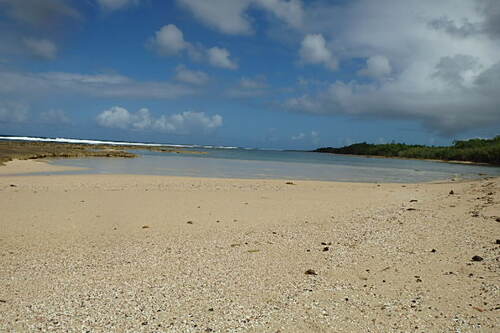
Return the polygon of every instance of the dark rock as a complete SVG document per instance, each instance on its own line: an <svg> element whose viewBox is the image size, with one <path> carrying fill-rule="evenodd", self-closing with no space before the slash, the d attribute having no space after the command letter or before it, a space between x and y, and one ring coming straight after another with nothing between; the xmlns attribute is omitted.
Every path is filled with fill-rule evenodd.
<svg viewBox="0 0 500 333"><path fill-rule="evenodd" d="M290 185L295 185L295 183L288 181L290 182L286 182L285 184Z"/></svg>
<svg viewBox="0 0 500 333"><path fill-rule="evenodd" d="M414 211L417 209L413 208L407 208L407 211Z"/></svg>
<svg viewBox="0 0 500 333"><path fill-rule="evenodd" d="M454 194L454 191L452 190L450 190L449 194L452 195Z"/></svg>
<svg viewBox="0 0 500 333"><path fill-rule="evenodd" d="M10 187L16 187L18 186L14 184L10 184Z"/></svg>
<svg viewBox="0 0 500 333"><path fill-rule="evenodd" d="M499 245L500 243L500 239L496 239L496 244Z"/></svg>
<svg viewBox="0 0 500 333"><path fill-rule="evenodd" d="M327 245L327 243L325 242L321 242L321 245Z"/></svg>
<svg viewBox="0 0 500 333"><path fill-rule="evenodd" d="M188 221L185 223L189 224L193 224L193 221Z"/></svg>
<svg viewBox="0 0 500 333"><path fill-rule="evenodd" d="M476 256L473 256L471 260L477 262L485 260L480 256L474 255Z"/></svg>
<svg viewBox="0 0 500 333"><path fill-rule="evenodd" d="M308 275L317 275L317 274L313 269L309 269L305 271L305 274Z"/></svg>
<svg viewBox="0 0 500 333"><path fill-rule="evenodd" d="M151 227L148 225L144 225L143 224L142 229L146 229Z"/></svg>
<svg viewBox="0 0 500 333"><path fill-rule="evenodd" d="M432 253L436 253L438 251L436 249L432 249L431 251Z"/></svg>
<svg viewBox="0 0 500 333"><path fill-rule="evenodd" d="M208 311L213 312L215 310L213 308L209 308Z"/></svg>
<svg viewBox="0 0 500 333"><path fill-rule="evenodd" d="M329 251L329 247L327 246L323 248L323 252Z"/></svg>
<svg viewBox="0 0 500 333"><path fill-rule="evenodd" d="M411 202L409 203L418 202L418 200L414 199L413 199L409 201Z"/></svg>
<svg viewBox="0 0 500 333"><path fill-rule="evenodd" d="M494 220L497 222L500 222L500 217L498 217Z"/></svg>

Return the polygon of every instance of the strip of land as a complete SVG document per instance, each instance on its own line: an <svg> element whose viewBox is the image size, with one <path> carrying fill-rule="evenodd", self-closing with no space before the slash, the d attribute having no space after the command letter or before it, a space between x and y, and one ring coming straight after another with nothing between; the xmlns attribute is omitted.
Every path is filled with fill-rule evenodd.
<svg viewBox="0 0 500 333"><path fill-rule="evenodd" d="M359 143L339 148L329 147L318 148L313 152L349 155L358 155L368 157L403 158L404 159L421 159L459 163L474 163L483 164L500 165L500 135L490 139L473 139L461 141L455 141L452 146L437 146L409 145L400 143L378 144Z"/></svg>
<svg viewBox="0 0 500 333"><path fill-rule="evenodd" d="M198 151L181 149L167 146L127 145L95 144L97 145L68 143L46 142L0 140L0 165L13 160L41 159L54 158L73 158L96 157L110 157L133 158L138 156L128 150L145 150L169 153L198 154L205 153Z"/></svg>
<svg viewBox="0 0 500 333"><path fill-rule="evenodd" d="M422 184L365 184L305 181L216 179L126 175L74 175L24 176L0 176L0 331L90 332L196 332L248 331L253 332L394 332L407 331L430 332L496 332L499 326L500 179L491 179L469 182ZM18 170L38 168L42 162L28 160L15 163Z"/></svg>

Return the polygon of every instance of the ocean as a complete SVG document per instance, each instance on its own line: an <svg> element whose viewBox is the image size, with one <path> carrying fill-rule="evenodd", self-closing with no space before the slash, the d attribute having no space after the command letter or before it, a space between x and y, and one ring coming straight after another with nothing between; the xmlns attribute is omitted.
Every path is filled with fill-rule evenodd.
<svg viewBox="0 0 500 333"><path fill-rule="evenodd" d="M402 159L375 158L296 151L269 150L219 146L187 145L177 145L157 143L146 143L146 145L156 146L167 145L205 153L203 154L182 154L158 152L137 149L132 151L141 156L134 159L108 158L61 159L49 161L54 165L83 167L87 170L56 173L61 174L89 173L94 174L136 174L228 178L247 178L251 179L264 178L295 180L312 180L362 182L383 182L410 183L481 178L489 176L500 176L500 167ZM0 139L98 144L103 143L121 145L144 145L144 143L57 138L7 137L0 136Z"/></svg>

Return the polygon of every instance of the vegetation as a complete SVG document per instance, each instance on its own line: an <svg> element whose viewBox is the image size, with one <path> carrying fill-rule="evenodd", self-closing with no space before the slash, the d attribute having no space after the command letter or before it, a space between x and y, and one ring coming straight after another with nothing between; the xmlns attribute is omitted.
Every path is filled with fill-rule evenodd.
<svg viewBox="0 0 500 333"><path fill-rule="evenodd" d="M400 143L378 144L359 143L339 148L327 147L314 150L316 152L340 154L361 155L391 157L425 159L452 161L465 161L500 165L500 135L490 139L473 139L462 141L455 141L452 146L437 146L409 145Z"/></svg>

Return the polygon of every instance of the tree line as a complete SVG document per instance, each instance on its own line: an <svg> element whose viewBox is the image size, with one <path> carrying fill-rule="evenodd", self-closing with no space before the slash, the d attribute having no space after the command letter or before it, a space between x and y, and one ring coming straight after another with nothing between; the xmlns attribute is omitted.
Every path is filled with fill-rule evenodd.
<svg viewBox="0 0 500 333"><path fill-rule="evenodd" d="M451 161L467 161L479 163L484 163L500 165L500 135L490 139L475 139L454 141L452 146L439 146L409 145L401 143L380 144L358 143L339 148L328 147L318 148L314 152L355 155L362 155L405 158L428 159Z"/></svg>

